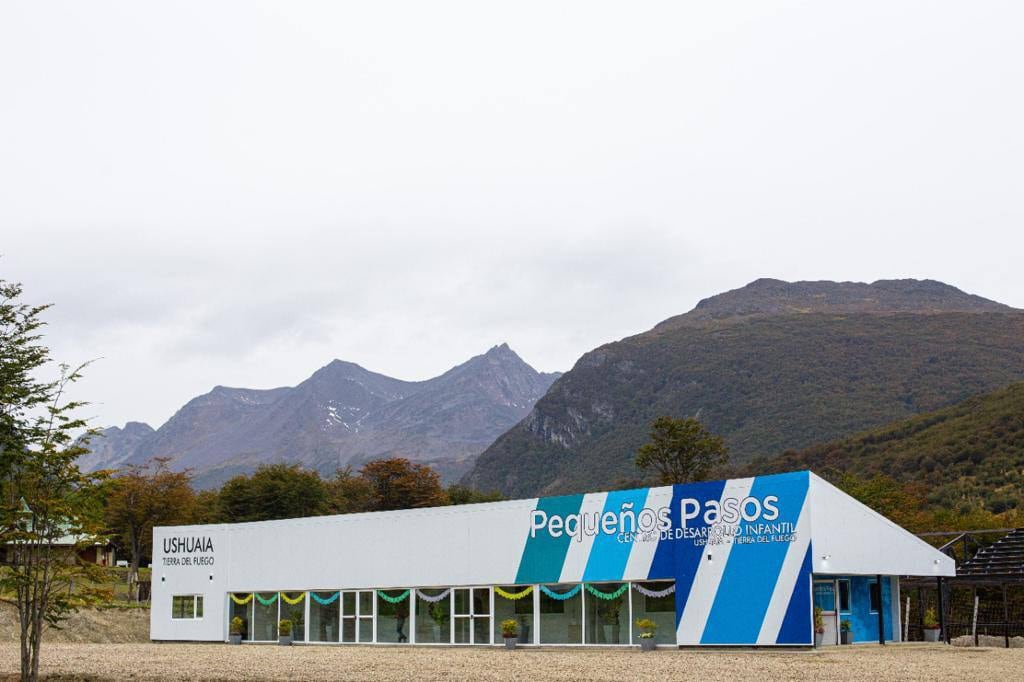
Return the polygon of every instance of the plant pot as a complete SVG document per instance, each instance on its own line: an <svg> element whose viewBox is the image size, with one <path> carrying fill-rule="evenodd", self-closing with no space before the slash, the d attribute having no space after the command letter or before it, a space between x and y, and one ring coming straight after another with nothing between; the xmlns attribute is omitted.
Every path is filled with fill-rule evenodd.
<svg viewBox="0 0 1024 682"><path fill-rule="evenodd" d="M293 643L293 637L290 635L286 636L279 636L279 646L291 646Z"/></svg>
<svg viewBox="0 0 1024 682"><path fill-rule="evenodd" d="M929 642L936 642L940 641L940 628L924 628L923 632L924 634L924 641Z"/></svg>
<svg viewBox="0 0 1024 682"><path fill-rule="evenodd" d="M654 638L640 638L639 640L642 653L643 652L654 651L656 648L656 642Z"/></svg>
<svg viewBox="0 0 1024 682"><path fill-rule="evenodd" d="M518 642L518 637L514 636L509 637L505 635L504 640L505 648L509 650L515 650Z"/></svg>
<svg viewBox="0 0 1024 682"><path fill-rule="evenodd" d="M822 645L824 633L822 632L814 632L814 646L819 647Z"/></svg>
<svg viewBox="0 0 1024 682"><path fill-rule="evenodd" d="M852 631L847 630L841 632L841 644L848 645L853 643L853 635Z"/></svg>
<svg viewBox="0 0 1024 682"><path fill-rule="evenodd" d="M229 634L229 643L233 645L240 645L242 640L242 634Z"/></svg>

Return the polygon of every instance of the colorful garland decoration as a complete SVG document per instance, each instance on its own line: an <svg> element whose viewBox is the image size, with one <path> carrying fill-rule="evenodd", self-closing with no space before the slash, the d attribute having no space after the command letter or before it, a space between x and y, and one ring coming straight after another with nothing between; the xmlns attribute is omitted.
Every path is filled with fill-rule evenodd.
<svg viewBox="0 0 1024 682"><path fill-rule="evenodd" d="M333 603L339 599L341 592L339 591L334 593L331 597L327 598L322 598L314 592L310 593L311 598L320 605L327 606Z"/></svg>
<svg viewBox="0 0 1024 682"><path fill-rule="evenodd" d="M383 590L376 590L377 595L385 601L392 604L396 604L405 600L410 594L411 590L407 589L395 598L385 594Z"/></svg>
<svg viewBox="0 0 1024 682"><path fill-rule="evenodd" d="M422 589L416 589L417 596L424 601L430 603L437 603L448 597L452 590L449 588L437 595L431 596L425 594Z"/></svg>
<svg viewBox="0 0 1024 682"><path fill-rule="evenodd" d="M582 588L582 583L564 593L558 593L554 592L545 586L544 585L540 585L541 592L553 599L562 601L570 599L578 594Z"/></svg>
<svg viewBox="0 0 1024 682"><path fill-rule="evenodd" d="M267 599L262 598L257 592L255 595L258 602L265 606L270 606L274 604L278 600L279 594L275 593L271 598Z"/></svg>
<svg viewBox="0 0 1024 682"><path fill-rule="evenodd" d="M305 597L305 593L299 593L298 597L293 599L287 596L287 593L280 593L280 598L286 603L290 605L297 605L303 602Z"/></svg>
<svg viewBox="0 0 1024 682"><path fill-rule="evenodd" d="M663 598L675 592L676 588L675 584L672 585L665 589L657 591L649 590L643 587L639 583L634 583L633 586L636 591L642 595L649 598Z"/></svg>
<svg viewBox="0 0 1024 682"><path fill-rule="evenodd" d="M499 587L495 586L494 591L496 594L508 600L518 600L530 595L533 591L533 586L529 586L519 592L511 593L506 591Z"/></svg>
<svg viewBox="0 0 1024 682"><path fill-rule="evenodd" d="M253 597L252 593L248 594L248 596L243 599L238 597L233 593L230 596L233 602L240 605L245 605L252 601Z"/></svg>
<svg viewBox="0 0 1024 682"><path fill-rule="evenodd" d="M628 589L629 585L627 583L622 585L616 590L614 592L608 593L600 591L590 584L586 584L586 588L588 592L597 597L604 600L615 600L622 596Z"/></svg>

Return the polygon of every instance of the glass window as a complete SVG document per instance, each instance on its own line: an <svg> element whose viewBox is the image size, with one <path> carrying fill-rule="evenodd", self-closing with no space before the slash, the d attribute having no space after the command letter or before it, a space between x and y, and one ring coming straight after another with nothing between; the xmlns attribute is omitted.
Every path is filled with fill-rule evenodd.
<svg viewBox="0 0 1024 682"><path fill-rule="evenodd" d="M541 588L540 606L539 643L544 644L580 644L582 639L582 585L553 584L541 586L557 596L551 597Z"/></svg>
<svg viewBox="0 0 1024 682"><path fill-rule="evenodd" d="M300 642L305 641L305 603L306 595L300 592L298 593L281 593L280 602L280 620L286 619L291 621L292 625L292 635L293 641ZM289 601L297 601L298 603L293 604Z"/></svg>
<svg viewBox="0 0 1024 682"><path fill-rule="evenodd" d="M364 643L373 642L374 606L374 591L370 590L367 590L358 592L358 614L359 618L358 631L358 641Z"/></svg>
<svg viewBox="0 0 1024 682"><path fill-rule="evenodd" d="M839 610L844 613L849 613L851 610L851 606L850 602L851 598L850 587L850 580L838 580L839 590Z"/></svg>
<svg viewBox="0 0 1024 682"><path fill-rule="evenodd" d="M676 644L675 619L675 592L671 591L674 586L674 581L652 581L633 584L632 607L632 621L633 643L638 645L640 630L636 625L636 621L641 619L650 620L656 624L655 639L657 644Z"/></svg>
<svg viewBox="0 0 1024 682"><path fill-rule="evenodd" d="M826 582L814 582L813 589L814 605L826 612L831 612L835 611L835 587L832 581Z"/></svg>
<svg viewBox="0 0 1024 682"><path fill-rule="evenodd" d="M502 586L494 589L494 627L493 642L502 642L501 622L511 619L518 621L518 641L525 644L533 642L533 628L534 594L531 586L516 585L518 586Z"/></svg>
<svg viewBox="0 0 1024 682"><path fill-rule="evenodd" d="M252 641L276 641L278 637L278 595L274 593L265 594L261 593L256 593L253 599L254 607L252 626Z"/></svg>
<svg viewBox="0 0 1024 682"><path fill-rule="evenodd" d="M870 613L876 613L879 611L881 602L879 590L879 586L877 580L869 580L870 604Z"/></svg>
<svg viewBox="0 0 1024 682"><path fill-rule="evenodd" d="M311 642L339 642L340 632L339 622L341 610L341 596L339 592L310 592L309 596L310 602L309 638Z"/></svg>
<svg viewBox="0 0 1024 682"><path fill-rule="evenodd" d="M230 601L231 606L230 613L230 621L237 617L242 620L241 632L243 640L250 640L250 625L252 619L254 596L250 593L235 593ZM244 605L237 603L235 599L245 601Z"/></svg>
<svg viewBox="0 0 1024 682"><path fill-rule="evenodd" d="M416 615L416 643L448 643L452 640L450 630L452 602L451 590L438 590L417 590ZM433 601L428 601L422 598L424 595L436 599ZM436 600L441 595L445 595L441 599Z"/></svg>
<svg viewBox="0 0 1024 682"><path fill-rule="evenodd" d="M586 623L585 644L628 644L630 615L629 613L628 592L629 587L627 583L603 583L605 584L587 585L584 589L588 590L585 596L586 614Z"/></svg>
<svg viewBox="0 0 1024 682"><path fill-rule="evenodd" d="M177 595L172 597L172 619L197 619L202 618L203 604L202 606L203 597L200 595Z"/></svg>
<svg viewBox="0 0 1024 682"><path fill-rule="evenodd" d="M377 643L403 643L408 642L408 631L409 605L411 597L411 590L378 590L377 595Z"/></svg>

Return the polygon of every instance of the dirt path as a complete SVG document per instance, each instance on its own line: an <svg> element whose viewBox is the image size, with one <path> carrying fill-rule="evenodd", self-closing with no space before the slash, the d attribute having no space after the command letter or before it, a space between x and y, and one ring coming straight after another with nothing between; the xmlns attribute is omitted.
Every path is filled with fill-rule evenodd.
<svg viewBox="0 0 1024 682"><path fill-rule="evenodd" d="M662 651L646 654L633 650L584 650L554 649L506 651L499 649L404 647L229 646L220 644L91 644L52 643L43 650L43 675L62 680L383 680L521 680L531 682L550 680L750 680L758 682L817 679L862 681L955 679L984 681L1016 679L1024 665L1024 652L1018 649L966 649L935 645L860 646L837 648L821 652L770 652ZM0 643L0 678L17 673L17 646Z"/></svg>

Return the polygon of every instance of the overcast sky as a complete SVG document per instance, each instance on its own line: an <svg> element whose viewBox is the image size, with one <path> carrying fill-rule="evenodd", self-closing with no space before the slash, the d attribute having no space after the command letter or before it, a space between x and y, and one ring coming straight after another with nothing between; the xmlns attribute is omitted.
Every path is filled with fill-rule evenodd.
<svg viewBox="0 0 1024 682"><path fill-rule="evenodd" d="M942 2L476 2L20 2L6 0L0 12L0 277L24 283L27 301L54 302L47 338L57 358L73 362L102 356L78 390L101 426L142 419L157 427L188 399L218 384L257 387L295 384L336 356L403 379L427 379L504 340L539 370L567 370L583 352L688 310L700 299L764 276L794 279L934 278L1024 308L1024 39L1024 2Z"/></svg>

